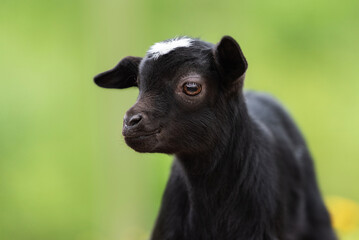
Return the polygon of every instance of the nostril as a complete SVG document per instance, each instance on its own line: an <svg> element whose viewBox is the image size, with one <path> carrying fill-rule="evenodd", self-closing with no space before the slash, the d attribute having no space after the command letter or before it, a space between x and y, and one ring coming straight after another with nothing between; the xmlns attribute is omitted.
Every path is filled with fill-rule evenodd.
<svg viewBox="0 0 359 240"><path fill-rule="evenodd" d="M138 124L141 120L142 119L142 115L141 114L137 114L133 116L132 116L129 121L127 125L129 126L133 126Z"/></svg>

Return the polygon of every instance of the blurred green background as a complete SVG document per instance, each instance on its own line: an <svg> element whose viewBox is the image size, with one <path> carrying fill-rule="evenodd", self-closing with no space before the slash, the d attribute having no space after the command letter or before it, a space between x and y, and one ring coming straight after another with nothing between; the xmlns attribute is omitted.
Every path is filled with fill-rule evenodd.
<svg viewBox="0 0 359 240"><path fill-rule="evenodd" d="M187 0L177 1L153 0L130 1L38 0L27 1L0 0L0 108L0 240L46 239L57 240L85 240L146 239L153 225L160 203L162 192L168 176L171 156L156 154L139 154L127 147L121 135L122 119L125 112L135 101L138 91L134 88L121 91L100 89L91 82L94 75L113 67L120 59L128 55L142 56L153 43L179 35L194 36L215 43L224 35L231 35L240 43L249 63L245 88L270 92L282 101L292 114L304 133L315 159L321 190L326 197L337 196L359 202L359 70L359 0L327 1L323 0L269 1L258 0L222 1ZM359 239L358 228L342 234L343 239Z"/></svg>

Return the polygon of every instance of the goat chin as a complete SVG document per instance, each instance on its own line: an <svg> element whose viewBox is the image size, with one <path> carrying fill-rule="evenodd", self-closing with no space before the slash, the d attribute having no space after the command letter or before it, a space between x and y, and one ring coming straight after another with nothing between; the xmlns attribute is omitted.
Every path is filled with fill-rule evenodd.
<svg viewBox="0 0 359 240"><path fill-rule="evenodd" d="M126 137L124 138L127 145L133 149L134 150L141 153L151 153L156 152L156 146L158 145L158 141L156 135L158 133L153 133L155 134L141 136L131 137Z"/></svg>

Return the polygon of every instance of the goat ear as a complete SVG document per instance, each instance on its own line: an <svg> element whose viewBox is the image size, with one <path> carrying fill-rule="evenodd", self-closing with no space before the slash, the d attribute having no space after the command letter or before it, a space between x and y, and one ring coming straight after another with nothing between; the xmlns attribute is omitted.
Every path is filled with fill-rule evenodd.
<svg viewBox="0 0 359 240"><path fill-rule="evenodd" d="M214 56L216 64L221 73L225 79L226 83L231 87L236 86L242 87L245 74L248 66L247 62L239 45L232 37L228 36L224 36L221 40L216 46L214 50Z"/></svg>
<svg viewBox="0 0 359 240"><path fill-rule="evenodd" d="M128 88L133 86L137 86L136 80L137 78L139 65L142 59L143 58L137 57L128 56L124 58L112 69L105 72L101 73L94 77L94 82L99 86L105 88L115 88L119 89Z"/></svg>

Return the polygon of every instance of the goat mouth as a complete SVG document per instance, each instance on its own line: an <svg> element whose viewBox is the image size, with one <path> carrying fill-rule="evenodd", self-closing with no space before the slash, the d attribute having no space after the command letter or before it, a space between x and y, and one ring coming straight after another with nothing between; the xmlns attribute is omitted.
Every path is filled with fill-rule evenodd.
<svg viewBox="0 0 359 240"><path fill-rule="evenodd" d="M158 129L154 131L138 132L130 134L124 134L124 139L127 145L133 149L138 152L154 152L154 150L158 144L158 135L162 132Z"/></svg>
<svg viewBox="0 0 359 240"><path fill-rule="evenodd" d="M128 135L124 135L125 138L128 139L140 139L138 140L144 139L146 138L160 133L160 129L156 129L156 130L148 132L144 132L136 133Z"/></svg>

